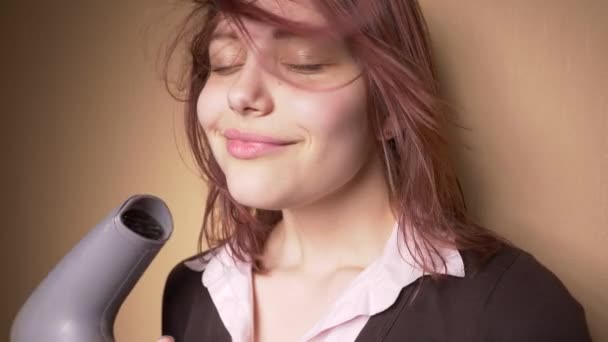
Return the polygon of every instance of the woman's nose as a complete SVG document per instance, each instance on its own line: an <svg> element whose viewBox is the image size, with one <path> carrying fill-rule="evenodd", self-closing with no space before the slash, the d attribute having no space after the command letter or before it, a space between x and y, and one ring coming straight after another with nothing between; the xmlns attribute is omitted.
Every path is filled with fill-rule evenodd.
<svg viewBox="0 0 608 342"><path fill-rule="evenodd" d="M255 60L250 59L241 67L236 76L234 82L228 90L228 106L235 112L242 115L252 115L261 116L270 113L273 109L273 104L271 95L268 90L264 81L264 72L261 66Z"/></svg>

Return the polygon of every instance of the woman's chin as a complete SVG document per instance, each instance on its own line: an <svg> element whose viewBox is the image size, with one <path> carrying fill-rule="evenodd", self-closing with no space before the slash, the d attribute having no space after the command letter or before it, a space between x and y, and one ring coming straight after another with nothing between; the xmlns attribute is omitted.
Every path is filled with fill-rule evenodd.
<svg viewBox="0 0 608 342"><path fill-rule="evenodd" d="M284 200L281 200L282 196L275 191L273 192L273 187L262 187L258 185L252 186L245 186L242 184L231 186L229 182L228 189L233 199L240 204L252 208L268 210L280 210L284 208ZM274 190L277 190L275 185Z"/></svg>

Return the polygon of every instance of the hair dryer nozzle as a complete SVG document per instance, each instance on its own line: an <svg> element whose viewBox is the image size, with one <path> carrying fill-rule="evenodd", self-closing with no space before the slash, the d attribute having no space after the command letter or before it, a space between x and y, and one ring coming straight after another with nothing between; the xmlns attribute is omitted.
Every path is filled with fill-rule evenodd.
<svg viewBox="0 0 608 342"><path fill-rule="evenodd" d="M164 202L157 197L150 195L137 195L130 198L120 207L119 212L116 216L119 222L118 226L122 227L134 233L140 237L150 241L166 242L172 232L172 220L170 212Z"/></svg>

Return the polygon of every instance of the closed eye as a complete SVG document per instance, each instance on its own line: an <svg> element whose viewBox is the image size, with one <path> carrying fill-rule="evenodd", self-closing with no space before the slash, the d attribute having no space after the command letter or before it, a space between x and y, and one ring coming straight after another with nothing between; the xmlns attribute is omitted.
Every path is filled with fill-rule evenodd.
<svg viewBox="0 0 608 342"><path fill-rule="evenodd" d="M288 68L297 72L304 73L313 73L318 72L324 69L329 64L323 64L320 63L316 64L285 64Z"/></svg>
<svg viewBox="0 0 608 342"><path fill-rule="evenodd" d="M329 64L318 63L316 64L283 64L289 68L289 69L299 73L306 74L311 74L319 72L326 68ZM235 69L242 65L230 65L232 66L220 67L216 67L211 69L211 73L212 72L222 75L227 75L231 73Z"/></svg>
<svg viewBox="0 0 608 342"><path fill-rule="evenodd" d="M231 66L211 68L211 72L216 73L222 75L226 75L231 74L229 73L240 66L238 65L231 65Z"/></svg>

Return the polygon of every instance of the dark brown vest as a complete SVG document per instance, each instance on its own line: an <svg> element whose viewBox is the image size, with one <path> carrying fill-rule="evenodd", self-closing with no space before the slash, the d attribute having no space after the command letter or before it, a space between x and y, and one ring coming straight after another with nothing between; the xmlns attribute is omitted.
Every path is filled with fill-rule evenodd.
<svg viewBox="0 0 608 342"><path fill-rule="evenodd" d="M479 269L474 268L474 260L469 254L461 252L465 266L466 277L462 278L449 276L437 281L426 276L403 288L394 304L385 310L371 317L354 342L415 342L438 341L473 342L492 341L533 342L590 341L584 310L555 275L528 253L512 246L506 246ZM208 251L189 258L176 265L168 276L163 296L162 319L162 335L172 335L178 342L229 342L231 338L202 282L202 272L191 269L183 263L205 256ZM417 296L412 296L421 281Z"/></svg>

